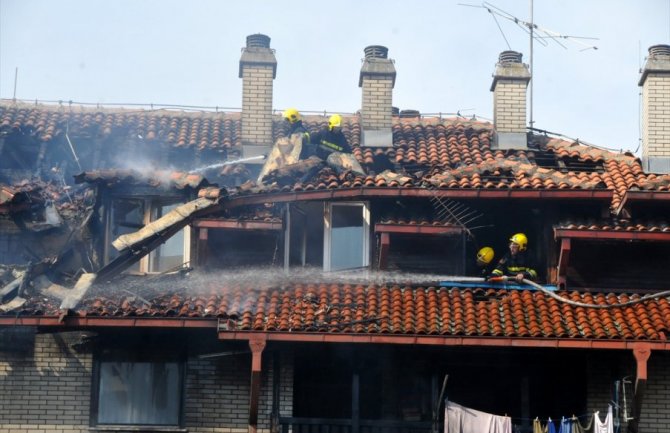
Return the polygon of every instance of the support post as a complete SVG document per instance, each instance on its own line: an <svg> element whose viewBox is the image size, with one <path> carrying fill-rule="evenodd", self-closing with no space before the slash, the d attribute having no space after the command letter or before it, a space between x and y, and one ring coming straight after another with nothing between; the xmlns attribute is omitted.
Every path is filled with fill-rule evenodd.
<svg viewBox="0 0 670 433"><path fill-rule="evenodd" d="M380 240L379 263L379 270L386 270L388 263L388 253L390 246L390 234L387 232L383 232L380 234L381 240Z"/></svg>
<svg viewBox="0 0 670 433"><path fill-rule="evenodd" d="M638 344L633 349L633 354L636 360L636 376L634 400L633 415L634 418L628 424L628 433L638 433L642 410L642 404L647 381L647 362L651 354L651 347L647 344Z"/></svg>
<svg viewBox="0 0 670 433"><path fill-rule="evenodd" d="M571 247L571 242L570 238L562 238L561 243L559 256L557 270L557 285L562 286L563 289L565 289L567 277L567 270L569 263Z"/></svg>
<svg viewBox="0 0 670 433"><path fill-rule="evenodd" d="M261 383L261 369L262 353L266 345L267 339L263 335L249 340L249 344L252 354L250 391L249 412L249 424L248 429L249 433L256 433L258 420L258 411Z"/></svg>
<svg viewBox="0 0 670 433"><path fill-rule="evenodd" d="M206 264L208 257L208 228L198 228L197 258L197 263L199 266L203 266Z"/></svg>

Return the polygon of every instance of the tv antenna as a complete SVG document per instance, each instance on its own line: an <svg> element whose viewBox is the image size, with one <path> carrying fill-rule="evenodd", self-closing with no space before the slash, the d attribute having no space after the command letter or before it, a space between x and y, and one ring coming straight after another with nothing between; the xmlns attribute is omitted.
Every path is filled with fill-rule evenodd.
<svg viewBox="0 0 670 433"><path fill-rule="evenodd" d="M529 0L530 8L530 21L525 21L488 2L484 2L480 5L476 4L466 4L458 3L462 6L475 7L484 9L491 14L507 45L509 50L512 50L508 40L503 31L498 18L505 19L514 23L529 34L530 55L529 56L529 71L531 75L530 86L530 113L529 126L534 127L533 108L533 52L534 40L544 46L548 46L550 41L552 41L565 49L569 49L562 41L568 41L580 45L581 47L580 51L593 50L597 50L598 47L584 42L584 40L598 40L598 38L581 36L568 35L564 35L548 29L541 27L534 23L533 0Z"/></svg>

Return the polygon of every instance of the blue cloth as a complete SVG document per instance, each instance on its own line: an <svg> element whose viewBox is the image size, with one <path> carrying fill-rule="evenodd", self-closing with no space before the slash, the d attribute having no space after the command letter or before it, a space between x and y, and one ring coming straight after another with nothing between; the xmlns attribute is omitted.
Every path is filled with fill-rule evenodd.
<svg viewBox="0 0 670 433"><path fill-rule="evenodd" d="M548 423L547 424L547 433L557 433L556 427L554 422L549 419Z"/></svg>

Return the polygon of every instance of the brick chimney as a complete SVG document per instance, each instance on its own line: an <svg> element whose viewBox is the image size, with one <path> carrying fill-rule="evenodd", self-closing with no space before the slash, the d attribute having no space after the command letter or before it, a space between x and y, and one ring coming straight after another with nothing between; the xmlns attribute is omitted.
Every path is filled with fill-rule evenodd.
<svg viewBox="0 0 670 433"><path fill-rule="evenodd" d="M641 75L638 85L642 87L642 161L644 170L651 173L659 173L666 174L670 173L670 45L655 45L648 49L649 54Z"/></svg>
<svg viewBox="0 0 670 433"><path fill-rule="evenodd" d="M526 124L526 90L531 77L528 66L522 63L522 54L514 51L503 51L499 56L490 90L494 92L494 124L496 132L494 143L494 148L503 149L527 149Z"/></svg>
<svg viewBox="0 0 670 433"><path fill-rule="evenodd" d="M359 85L362 89L362 105L361 112L362 130L361 145L366 146L388 147L392 146L392 90L395 84L396 72L393 60L388 58L388 48L381 46L375 45L364 48L365 56L359 78Z"/></svg>
<svg viewBox="0 0 670 433"><path fill-rule="evenodd" d="M270 37L262 34L247 35L246 45L243 49L239 64L239 77L243 79L241 125L242 157L250 157L268 153L272 145L272 116L273 80L276 76L277 62L273 51L270 47ZM253 161L262 165L262 160Z"/></svg>

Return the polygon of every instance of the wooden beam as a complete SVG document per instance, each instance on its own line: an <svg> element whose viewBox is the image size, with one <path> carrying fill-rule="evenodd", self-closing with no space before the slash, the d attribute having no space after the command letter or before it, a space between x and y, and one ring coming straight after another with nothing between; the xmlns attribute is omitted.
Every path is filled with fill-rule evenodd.
<svg viewBox="0 0 670 433"><path fill-rule="evenodd" d="M637 345L633 348L633 354L636 360L636 377L633 412L633 419L628 424L628 433L639 433L639 424L641 420L642 410L642 404L646 388L647 378L647 362L651 354L651 345L642 343Z"/></svg>
<svg viewBox="0 0 670 433"><path fill-rule="evenodd" d="M439 226L427 225L405 224L390 224L380 223L375 225L375 232L382 233L411 234L425 234L430 235L451 234L455 235L460 234L465 230L461 227L455 226Z"/></svg>
<svg viewBox="0 0 670 433"><path fill-rule="evenodd" d="M232 197L221 204L224 209L256 204L301 201L320 201L338 199L367 199L371 197L422 197L431 198L436 196L441 197L464 199L513 199L536 200L554 199L577 200L594 200L611 201L614 192L607 190L531 190L509 189L450 189L398 188L364 187L355 188L340 188L328 190L304 191L299 191L284 193L261 193Z"/></svg>
<svg viewBox="0 0 670 433"><path fill-rule="evenodd" d="M385 270L388 265L388 255L390 247L390 234L387 232L382 232L380 236L381 237L380 242L379 258L379 262L378 266L380 270Z"/></svg>
<svg viewBox="0 0 670 433"><path fill-rule="evenodd" d="M261 384L262 353L266 345L267 339L264 335L258 335L249 340L249 345L252 352L251 375L249 410L249 433L256 433L258 420L258 410L260 394Z"/></svg>
<svg viewBox="0 0 670 433"><path fill-rule="evenodd" d="M561 243L558 262L557 269L557 284L564 289L566 284L567 270L569 263L570 254L571 248L571 238L562 238Z"/></svg>
<svg viewBox="0 0 670 433"><path fill-rule="evenodd" d="M661 241L670 241L670 232L635 231L626 231L622 230L618 231L612 230L588 230L566 229L555 228L554 230L556 239L561 238L586 239L589 240L638 240Z"/></svg>
<svg viewBox="0 0 670 433"><path fill-rule="evenodd" d="M282 221L246 221L228 220L206 219L200 219L193 222L193 226L197 228L235 229L242 230L271 230L278 231L283 229L282 225Z"/></svg>
<svg viewBox="0 0 670 433"><path fill-rule="evenodd" d="M208 228L196 228L198 234L197 249L197 262L198 266L203 266L207 263L208 259L208 252L209 248L208 241Z"/></svg>

